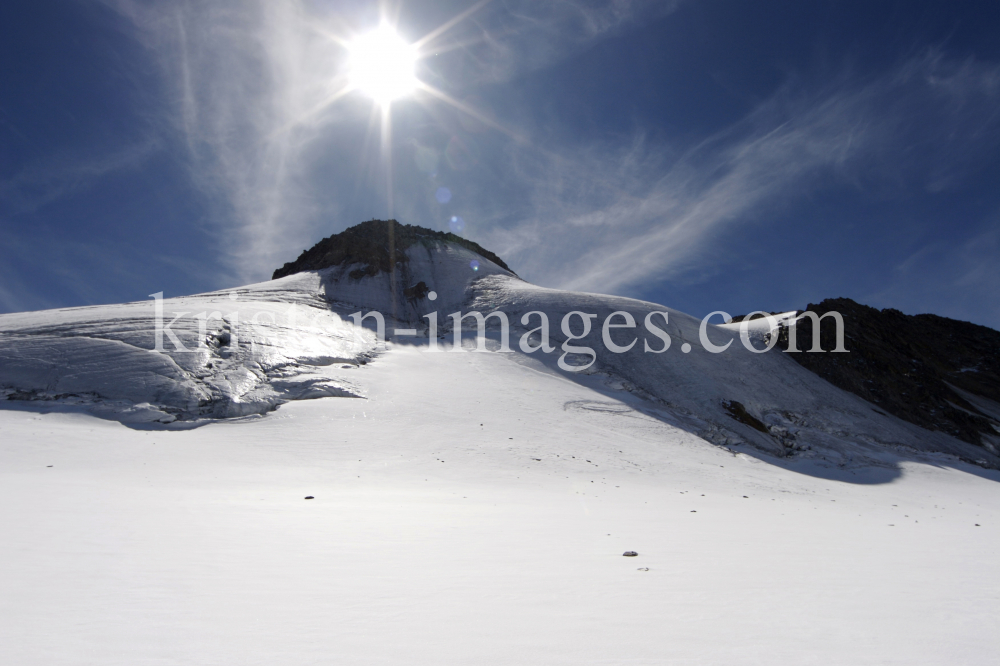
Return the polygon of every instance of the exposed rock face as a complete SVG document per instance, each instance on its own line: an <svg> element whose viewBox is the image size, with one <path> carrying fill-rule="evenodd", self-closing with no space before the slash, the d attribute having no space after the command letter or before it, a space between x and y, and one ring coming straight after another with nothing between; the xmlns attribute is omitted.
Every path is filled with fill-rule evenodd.
<svg viewBox="0 0 1000 666"><path fill-rule="evenodd" d="M1000 442L1000 332L986 327L929 314L910 316L893 309L877 310L843 297L808 305L807 309L821 316L830 311L839 312L844 318L846 346L850 353L828 353L835 347L835 329L832 316L822 321L820 339L825 353L806 353L812 344L812 323L810 319L798 320L796 340L799 353L789 353L790 357L838 387L864 398L888 413L928 429L942 431L995 453ZM788 350L788 328L783 326L779 332L778 347Z"/></svg>
<svg viewBox="0 0 1000 666"><path fill-rule="evenodd" d="M273 273L272 280L301 272L353 264L364 264L361 268L351 271L350 278L355 279L391 272L396 265L405 264L409 259L405 251L413 245L430 241L446 241L465 247L512 273L506 263L496 255L477 244L454 234L437 231L413 225L400 224L395 220L371 220L349 228L342 232L328 237L302 253L296 261L287 263Z"/></svg>

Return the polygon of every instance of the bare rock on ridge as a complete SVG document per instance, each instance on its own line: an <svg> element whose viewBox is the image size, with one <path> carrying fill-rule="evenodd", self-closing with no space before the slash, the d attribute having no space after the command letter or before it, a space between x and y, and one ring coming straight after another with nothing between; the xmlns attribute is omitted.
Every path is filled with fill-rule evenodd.
<svg viewBox="0 0 1000 666"><path fill-rule="evenodd" d="M474 242L453 234L429 229L414 225L401 224L395 220L371 220L354 226L322 240L310 249L306 250L295 260L274 271L272 279L276 279L297 273L353 264L362 264L361 268L351 271L348 277L355 279L391 272L395 266L407 263L409 259L405 251L415 244L442 241L453 243L468 249L508 271L513 272L501 258Z"/></svg>
<svg viewBox="0 0 1000 666"><path fill-rule="evenodd" d="M812 324L809 318L799 319L796 338L798 353L789 354L795 361L842 389L864 398L886 412L927 429L945 432L959 439L997 453L1000 436L1000 332L983 326L929 314L911 316L894 309L879 310L843 297L808 305L807 310L821 316L832 311L840 312L844 320L846 347L850 353L807 353L812 344ZM821 348L828 351L835 347L835 329L832 317L827 317L820 326ZM788 350L788 327L783 324L778 333L777 347Z"/></svg>

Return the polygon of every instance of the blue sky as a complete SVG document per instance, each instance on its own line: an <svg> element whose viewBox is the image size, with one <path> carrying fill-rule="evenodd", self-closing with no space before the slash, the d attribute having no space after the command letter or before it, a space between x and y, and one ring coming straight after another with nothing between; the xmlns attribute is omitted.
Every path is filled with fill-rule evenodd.
<svg viewBox="0 0 1000 666"><path fill-rule="evenodd" d="M459 216L463 234L501 255L522 277L540 285L642 297L701 316L711 311L787 310L839 295L912 314L928 312L1000 327L1000 3L527 1L370 3L278 0L260 1L35 0L0 6L0 312L139 300L158 290L172 296L260 281L319 239L374 216L445 230ZM388 134L372 102L358 91L331 100L346 71L344 41L373 29L386 16L409 42L438 31L422 48L418 76L441 95L420 92L393 103ZM452 193L444 204L434 195L443 186Z"/></svg>

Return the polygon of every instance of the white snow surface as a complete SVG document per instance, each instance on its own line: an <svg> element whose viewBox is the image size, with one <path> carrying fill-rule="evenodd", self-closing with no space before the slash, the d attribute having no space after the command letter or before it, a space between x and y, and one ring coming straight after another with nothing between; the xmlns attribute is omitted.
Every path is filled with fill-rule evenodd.
<svg viewBox="0 0 1000 666"><path fill-rule="evenodd" d="M322 294L320 275L306 272L277 281L227 291L163 300L163 322L183 345L183 352L164 334L162 352L155 352L155 301L0 315L0 388L30 400L89 405L96 414L134 423L171 423L180 418L195 425L210 417L231 417L265 413L286 400L307 397L360 395L356 386L336 376L316 377L315 367L359 364L375 347L374 334L358 328L331 309ZM235 350L225 342L238 325L240 344Z"/></svg>
<svg viewBox="0 0 1000 666"><path fill-rule="evenodd" d="M182 351L164 334L162 352L153 352L155 301L6 315L0 315L0 390L15 401L87 406L92 413L142 427L192 427L212 419L266 414L289 400L323 397L364 397L365 387L353 370L388 350L377 347L373 329L355 326L351 313L382 312L390 340L396 328L415 329L421 337L396 337L397 344L427 344L427 313L437 312L439 336L452 341L450 313L504 311L511 325L511 347L517 351L519 336L539 323L537 316L522 326L522 317L530 312L546 312L556 351L539 360L554 368L565 336L559 324L568 312L595 314L590 335L577 343L595 350L596 362L575 378L591 373L647 399L664 417L719 445L747 443L777 455L816 455L847 464L869 458L869 451L886 447L943 452L996 466L999 456L941 433L929 432L876 410L872 405L827 383L779 352L756 354L748 351L728 327L711 326L710 336L718 345L733 340L726 353L710 354L699 342L699 320L663 306L627 298L553 290L530 285L466 248L442 241L409 248L409 260L399 271L356 280L347 277L354 265L304 273L241 288L162 301L162 319L186 349ZM611 353L602 342L602 323L612 312L629 312L639 329L611 331L620 345L638 339L627 353ZM668 323L657 314L652 321L670 334L671 346L663 353L648 353L645 348L661 349L663 342L642 328L650 312L666 312ZM436 300L403 298L402 290L421 281L436 293ZM768 429L766 433L731 418L733 400ZM572 355L568 362L589 360L585 355ZM751 331L759 339L766 330L758 326ZM578 317L572 330L581 331Z"/></svg>
<svg viewBox="0 0 1000 666"><path fill-rule="evenodd" d="M189 430L142 431L80 413L0 411L0 663L21 665L522 664L762 664L994 664L1000 633L1000 584L994 574L998 549L1000 475L942 456L908 457L882 450L877 466L846 468L806 457L766 458L749 446L717 447L666 420L632 392L608 389L596 375L576 382L525 355L428 353L417 346L400 346L355 372L362 375L367 397L289 403L267 418L226 420Z"/></svg>
<svg viewBox="0 0 1000 666"><path fill-rule="evenodd" d="M709 354L698 341L699 320L659 305L629 299L537 288L460 247L442 243L414 248L405 271L352 281L344 267L162 302L166 322L186 311L171 328L191 351L152 352L154 302L0 315L0 386L11 399L0 402L0 664L992 664L1000 643L1000 586L995 577L1000 473L967 464L958 458L992 460L984 450L901 421L818 378L781 353L750 354L730 328L709 327L715 345L736 338L725 354ZM503 310L511 323L511 353L499 353L499 330L489 330L488 352L474 353L469 331L456 354L448 313ZM575 343L595 349L596 362L582 373L558 370L561 318L573 310L597 315L590 336ZM525 312L547 312L556 353L516 352ZM631 313L640 327L613 331L617 344L639 340L629 353L611 354L601 340L601 321L615 311ZM379 348L371 328L357 328L349 314L381 310L388 328L416 328ZM653 311L672 342L662 355L643 351L663 344L641 328ZM422 314L438 311L441 353L431 351ZM420 280L437 292L437 301L392 297ZM764 432L732 418L733 400L763 425Z"/></svg>

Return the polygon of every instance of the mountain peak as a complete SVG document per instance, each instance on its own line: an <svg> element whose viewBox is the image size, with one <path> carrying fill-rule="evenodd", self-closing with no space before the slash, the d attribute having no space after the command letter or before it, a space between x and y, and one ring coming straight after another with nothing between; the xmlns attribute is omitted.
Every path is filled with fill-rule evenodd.
<svg viewBox="0 0 1000 666"><path fill-rule="evenodd" d="M349 276L356 279L391 271L394 265L408 262L409 258L405 251L413 245L430 241L442 241L457 244L481 256L507 271L514 273L501 258L474 242L451 233L442 232L414 225L402 224L395 220L377 220L373 219L348 228L342 232L329 236L301 254L294 262L290 262L273 272L272 280L301 272L354 264L363 264L362 268L352 271Z"/></svg>

